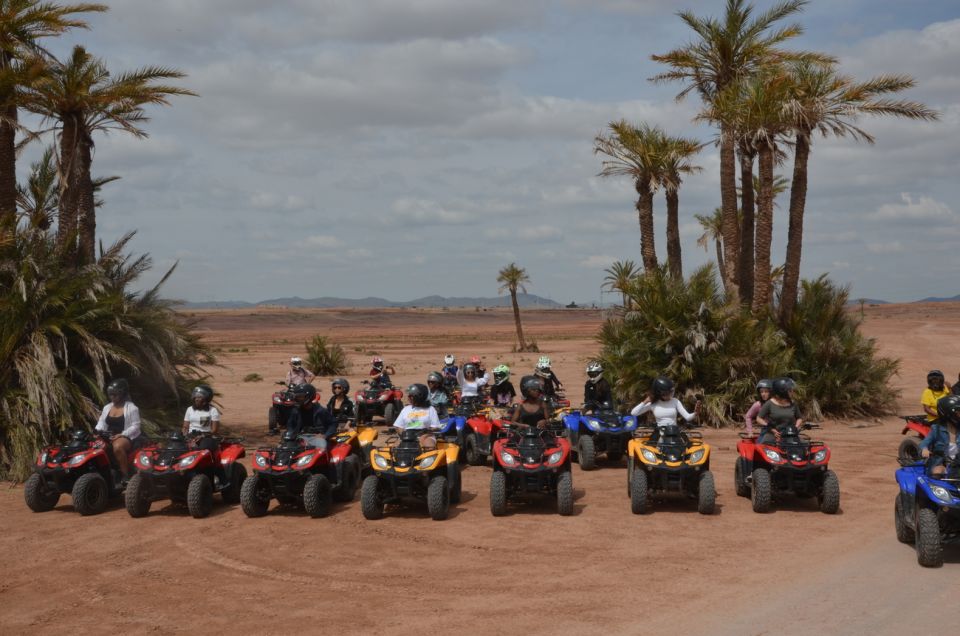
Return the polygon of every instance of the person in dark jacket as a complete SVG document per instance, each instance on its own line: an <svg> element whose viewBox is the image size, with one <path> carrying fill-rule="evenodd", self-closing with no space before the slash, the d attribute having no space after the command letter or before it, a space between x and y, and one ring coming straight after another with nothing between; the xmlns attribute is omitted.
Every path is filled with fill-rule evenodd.
<svg viewBox="0 0 960 636"><path fill-rule="evenodd" d="M313 402L316 392L316 388L309 384L295 386L293 392L297 407L292 410L287 420L287 431L303 437L307 443L324 450L327 446L327 438L337 433L338 424L336 420L330 412L321 405Z"/></svg>
<svg viewBox="0 0 960 636"><path fill-rule="evenodd" d="M607 404L613 405L614 402L611 388L609 382L603 378L603 365L598 361L593 361L586 367L586 371L588 378L585 384L584 391L584 412L591 412L597 409L600 405Z"/></svg>
<svg viewBox="0 0 960 636"><path fill-rule="evenodd" d="M919 446L921 453L927 452L926 471L933 476L940 476L943 472L943 467L950 461L951 432L954 436L955 441L960 421L960 396L949 395L939 399L937 403L937 419L931 423L931 431L921 442Z"/></svg>
<svg viewBox="0 0 960 636"><path fill-rule="evenodd" d="M340 377L333 380L331 384L331 389L332 395L327 404L327 409L338 423L342 423L355 418L355 411L354 404L349 396L350 384L345 378Z"/></svg>

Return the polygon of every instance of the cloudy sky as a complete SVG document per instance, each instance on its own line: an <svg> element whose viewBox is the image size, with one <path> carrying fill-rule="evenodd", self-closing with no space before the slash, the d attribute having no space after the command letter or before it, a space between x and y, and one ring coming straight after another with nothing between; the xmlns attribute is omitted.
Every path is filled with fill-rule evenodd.
<svg viewBox="0 0 960 636"><path fill-rule="evenodd" d="M654 86L646 79L660 70L648 57L683 44L690 35L674 13L681 8L717 14L721 0L206 0L109 0L111 12L91 19L92 30L71 35L51 47L60 54L80 42L117 72L152 63L178 67L190 75L184 83L201 97L175 99L173 107L153 110L147 141L115 133L97 140L95 174L123 177L106 188L98 225L105 241L137 228L134 251L152 253L159 270L180 261L166 294L189 300L258 300L286 295L360 297L374 295L402 301L428 294L495 296L497 269L513 260L528 270L531 291L559 301L599 301L604 268L617 259L641 260L631 184L622 179L598 179L600 159L592 154L592 139L614 118L659 124L671 132L711 139L714 131L690 123L699 103L673 101L678 86ZM863 79L879 73L910 73L919 84L907 97L924 101L942 114L938 124L864 119L863 126L878 138L875 146L818 138L813 146L802 275L826 273L852 287L852 296L903 300L960 293L960 144L960 5L954 0L813 0L800 19L807 32L794 46L819 49L841 58L843 71ZM681 193L681 233L686 271L711 258L695 244L701 230L692 215L710 212L719 202L717 151L710 145L698 158L704 172L688 179ZM774 262L783 261L787 215L781 209L775 218ZM664 201L656 199L657 251L665 257Z"/></svg>

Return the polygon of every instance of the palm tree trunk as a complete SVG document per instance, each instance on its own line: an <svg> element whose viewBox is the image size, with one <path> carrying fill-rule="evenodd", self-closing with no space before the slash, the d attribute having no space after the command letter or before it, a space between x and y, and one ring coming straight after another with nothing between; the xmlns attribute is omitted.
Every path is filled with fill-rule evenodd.
<svg viewBox="0 0 960 636"><path fill-rule="evenodd" d="M7 105L3 108L4 119L0 121L0 233L15 228L17 207L16 156L15 146L16 124L18 115L16 103L14 99L13 90L8 90L0 102ZM0 57L0 68L9 69L13 56L9 53L3 53Z"/></svg>
<svg viewBox="0 0 960 636"><path fill-rule="evenodd" d="M64 257L73 261L75 254L78 227L77 200L76 157L79 143L79 126L75 117L69 116L63 119L61 123L59 172L60 186L58 217L58 240L64 252Z"/></svg>
<svg viewBox="0 0 960 636"><path fill-rule="evenodd" d="M739 149L741 180L741 209L742 219L740 229L740 248L738 269L741 303L745 306L750 306L753 298L755 211L753 183L753 177L754 151L742 144Z"/></svg>
<svg viewBox="0 0 960 636"><path fill-rule="evenodd" d="M517 297L517 292L516 288L510 287L512 305L519 344L518 351L522 352L526 350L526 343L524 339L520 316L520 312Z"/></svg>
<svg viewBox="0 0 960 636"><path fill-rule="evenodd" d="M80 143L77 154L77 209L79 241L79 261L85 264L94 262L96 257L95 249L96 241L96 218L94 189L91 175L92 163L92 151L93 141L87 133L81 133Z"/></svg>
<svg viewBox="0 0 960 636"><path fill-rule="evenodd" d="M807 177L810 146L810 137L808 132L797 132L796 137L794 160L794 170L790 198L788 238L786 253L783 284L781 296L781 320L785 323L792 315L797 299L802 247L803 221L807 188Z"/></svg>
<svg viewBox="0 0 960 636"><path fill-rule="evenodd" d="M736 165L735 146L729 126L722 126L720 133L720 177L722 220L722 229L725 267L723 273L727 282L726 289L738 298L737 271L739 247L739 227L737 211L736 174Z"/></svg>
<svg viewBox="0 0 960 636"><path fill-rule="evenodd" d="M724 261L722 241L718 239L715 242L717 256L717 260L718 268L721 274L721 278L724 271ZM725 279L722 279L724 283L725 285Z"/></svg>
<svg viewBox="0 0 960 636"><path fill-rule="evenodd" d="M669 271L671 276L678 280L683 280L681 253L681 246L679 234L679 222L678 218L679 212L678 189L667 189L666 194L667 216L667 226L666 230L667 240L667 254Z"/></svg>
<svg viewBox="0 0 960 636"><path fill-rule="evenodd" d="M756 251L754 281L754 294L752 308L753 314L759 314L766 310L769 303L771 290L771 269L770 262L773 222L773 174L774 154L773 149L768 143L762 143L758 149L759 163L758 171L760 184L756 225Z"/></svg>
<svg viewBox="0 0 960 636"><path fill-rule="evenodd" d="M645 180L637 179L636 184L636 190L639 196L636 206L641 234L641 255L645 271L649 273L658 267L655 245L653 210L653 194Z"/></svg>

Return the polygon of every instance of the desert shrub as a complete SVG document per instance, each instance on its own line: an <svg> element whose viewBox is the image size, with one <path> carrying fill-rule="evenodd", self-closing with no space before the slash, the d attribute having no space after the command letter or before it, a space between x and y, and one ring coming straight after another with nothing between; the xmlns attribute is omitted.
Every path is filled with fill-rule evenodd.
<svg viewBox="0 0 960 636"><path fill-rule="evenodd" d="M307 368L317 375L326 376L336 375L345 373L347 368L347 361L346 354L340 345L329 342L327 336L315 335L311 341L305 344L307 352L306 360Z"/></svg>
<svg viewBox="0 0 960 636"><path fill-rule="evenodd" d="M137 280L152 266L149 256L134 258L124 253L132 233L106 250L95 263L79 267L69 266L52 233L37 227L19 227L0 248L0 360L5 361L0 367L0 477L20 479L28 474L39 447L57 439L64 429L93 425L105 401L104 386L112 378L125 377L130 381L131 395L142 411L145 433L154 433L166 423L178 423L193 384L205 378L200 366L215 361L193 330L194 319L177 314L174 302L160 298L159 289L172 272L172 268L155 287L144 292L131 292Z"/></svg>
<svg viewBox="0 0 960 636"><path fill-rule="evenodd" d="M250 373L243 377L243 382L259 382L263 381L263 377L257 373Z"/></svg>

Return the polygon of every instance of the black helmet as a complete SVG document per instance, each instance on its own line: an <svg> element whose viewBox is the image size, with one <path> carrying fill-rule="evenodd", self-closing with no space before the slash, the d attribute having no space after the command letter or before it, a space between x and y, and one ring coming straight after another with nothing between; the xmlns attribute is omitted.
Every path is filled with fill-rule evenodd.
<svg viewBox="0 0 960 636"><path fill-rule="evenodd" d="M781 377L774 380L773 379L771 391L773 395L782 399L789 399L790 397L789 393L796 388L796 384L790 377Z"/></svg>
<svg viewBox="0 0 960 636"><path fill-rule="evenodd" d="M443 385L443 378L440 373L435 371L428 374L427 379L427 383L435 382L439 385Z"/></svg>
<svg viewBox="0 0 960 636"><path fill-rule="evenodd" d="M129 395L129 385L126 379L120 378L112 380L107 386L106 391L108 398L116 394L121 396L125 399L127 399Z"/></svg>
<svg viewBox="0 0 960 636"><path fill-rule="evenodd" d="M468 363L463 366L462 370L465 377L468 372L472 372L476 376L478 372L476 365L472 363Z"/></svg>
<svg viewBox="0 0 960 636"><path fill-rule="evenodd" d="M206 384L198 384L193 390L191 394L192 399L193 398L201 397L206 404L213 398L214 392L210 386Z"/></svg>
<svg viewBox="0 0 960 636"><path fill-rule="evenodd" d="M670 379L664 376L660 376L653 380L651 387L651 391L654 401L660 401L668 394L674 391L675 387L675 383Z"/></svg>
<svg viewBox="0 0 960 636"><path fill-rule="evenodd" d="M928 372L927 379L928 388L939 391L944 389L945 377L942 371L934 369Z"/></svg>
<svg viewBox="0 0 960 636"><path fill-rule="evenodd" d="M416 383L408 386L406 392L410 402L413 406L422 407L427 405L428 401L428 388L425 384Z"/></svg>
<svg viewBox="0 0 960 636"><path fill-rule="evenodd" d="M331 391L333 387L340 386L345 394L349 393L350 385L347 379L340 377L338 377L331 382Z"/></svg>
<svg viewBox="0 0 960 636"><path fill-rule="evenodd" d="M937 413L941 421L950 422L956 426L960 426L960 395L953 394L940 398L937 402Z"/></svg>
<svg viewBox="0 0 960 636"><path fill-rule="evenodd" d="M522 378L520 385L521 393L524 398L531 398L530 391L537 390L541 395L543 392L543 384L540 378L533 375L527 375Z"/></svg>
<svg viewBox="0 0 960 636"><path fill-rule="evenodd" d="M773 385L773 381L770 379L762 379L757 382L756 387L757 397L759 401L760 398L760 392L763 388L769 391L772 391Z"/></svg>
<svg viewBox="0 0 960 636"><path fill-rule="evenodd" d="M300 384L295 386L292 391L294 400L302 404L309 404L316 398L316 388L311 384Z"/></svg>

